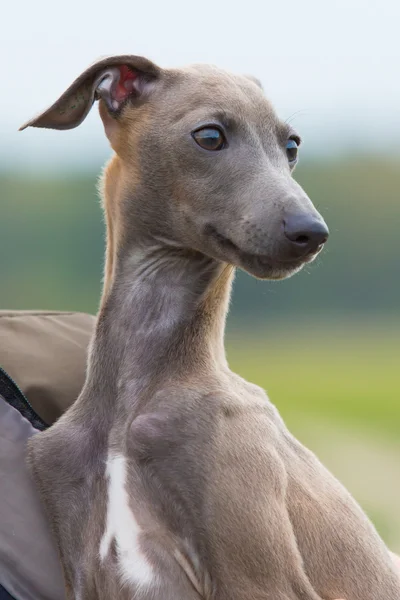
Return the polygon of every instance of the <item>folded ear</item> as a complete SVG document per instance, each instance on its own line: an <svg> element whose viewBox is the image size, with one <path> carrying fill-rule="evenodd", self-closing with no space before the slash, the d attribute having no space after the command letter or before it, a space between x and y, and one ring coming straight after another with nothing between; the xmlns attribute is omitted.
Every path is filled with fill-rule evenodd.
<svg viewBox="0 0 400 600"><path fill-rule="evenodd" d="M161 76L161 69L150 61L142 57L123 55L105 58L95 63L82 73L52 106L38 116L24 124L19 130L23 130L29 126L56 129L71 129L77 127L87 116L95 100L102 99L111 115L116 116L127 101L141 96L150 90L153 83Z"/></svg>

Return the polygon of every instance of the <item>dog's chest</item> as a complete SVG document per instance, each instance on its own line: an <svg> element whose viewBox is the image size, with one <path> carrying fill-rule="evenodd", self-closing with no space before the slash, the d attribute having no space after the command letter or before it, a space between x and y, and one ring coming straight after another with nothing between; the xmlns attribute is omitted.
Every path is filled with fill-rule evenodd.
<svg viewBox="0 0 400 600"><path fill-rule="evenodd" d="M105 564L113 547L120 576L122 580L136 587L147 587L153 585L156 580L155 570L147 558L141 546L141 540L143 532L142 528L135 513L134 500L129 493L128 482L128 471L127 458L123 454L110 452L107 461L106 471L107 489L107 499L104 531L100 541L99 550L100 561Z"/></svg>
<svg viewBox="0 0 400 600"><path fill-rule="evenodd" d="M178 597L192 598L194 592L201 594L204 589L204 573L194 547L183 530L172 532L168 518L162 519L156 507L161 503L151 496L143 480L143 474L136 461L119 451L110 450L105 470L106 490L106 507L97 549L93 554L97 555L99 575L95 583L99 598L119 597L125 599L124 595L119 595L121 589L128 594L126 598L134 597L139 599L158 597L161 592L163 598L174 600ZM105 596L102 591L109 588Z"/></svg>

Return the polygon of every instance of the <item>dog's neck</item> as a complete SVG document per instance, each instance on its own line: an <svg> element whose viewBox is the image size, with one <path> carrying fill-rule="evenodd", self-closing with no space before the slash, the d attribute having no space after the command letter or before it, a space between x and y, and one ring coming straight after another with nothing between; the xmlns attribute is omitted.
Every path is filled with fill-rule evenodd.
<svg viewBox="0 0 400 600"><path fill-rule="evenodd" d="M108 233L107 238L107 261L104 291L89 363L87 384L97 388L99 383L110 388L110 382L114 382L112 393L120 398L138 397L164 382L172 382L183 377L189 379L203 373L207 377L217 369L226 368L224 344L224 332L234 268L195 252L177 248L155 239L138 231L129 236L129 242L116 239L115 209L111 216L109 207L118 205L117 199L109 196L111 190L106 187L105 208ZM140 204L141 198L132 198L132 202Z"/></svg>

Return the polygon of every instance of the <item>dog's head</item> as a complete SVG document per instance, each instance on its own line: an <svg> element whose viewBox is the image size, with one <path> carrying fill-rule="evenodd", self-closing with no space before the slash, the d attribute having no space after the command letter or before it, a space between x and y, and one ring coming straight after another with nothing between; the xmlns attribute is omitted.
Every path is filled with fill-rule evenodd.
<svg viewBox="0 0 400 600"><path fill-rule="evenodd" d="M211 66L201 65L180 69L162 69L146 59L133 56L119 56L104 59L94 64L81 75L52 107L23 126L69 129L82 123L96 98L100 100L100 112L107 136L119 159L126 215L141 219L148 233L175 246L196 250L216 259L238 266L258 277L276 279L287 277L315 258L328 238L327 226L303 190L291 176L297 161L300 138L292 128L279 120L258 81L251 77L234 75ZM132 205L140 200L140 211Z"/></svg>

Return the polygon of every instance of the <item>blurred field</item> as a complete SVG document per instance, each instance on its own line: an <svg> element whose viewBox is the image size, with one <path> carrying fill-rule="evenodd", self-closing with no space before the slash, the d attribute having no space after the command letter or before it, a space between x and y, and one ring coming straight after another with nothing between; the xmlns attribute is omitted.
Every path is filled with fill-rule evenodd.
<svg viewBox="0 0 400 600"><path fill-rule="evenodd" d="M280 406L284 418L294 426L299 415L323 416L329 420L353 424L377 435L399 439L400 411L400 377L399 373L400 333L400 322L381 319L350 320L344 316L335 320L321 320L299 319L298 323L280 323L280 327L271 325L263 332L259 330L256 335L250 335L239 329L229 333L229 355L231 365L248 379L253 380L267 390Z"/></svg>
<svg viewBox="0 0 400 600"><path fill-rule="evenodd" d="M317 262L287 281L276 283L260 282L240 273L237 278L228 325L229 360L232 368L266 389L292 431L321 458L354 494L371 517L390 546L400 552L400 239L399 163L392 158L358 156L307 162L296 170L296 177L325 217L331 230L329 243ZM1 271L0 308L25 308L96 311L101 288L104 230L96 189L96 175L71 173L30 176L10 172L0 174L1 213L0 226L0 265Z"/></svg>

